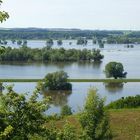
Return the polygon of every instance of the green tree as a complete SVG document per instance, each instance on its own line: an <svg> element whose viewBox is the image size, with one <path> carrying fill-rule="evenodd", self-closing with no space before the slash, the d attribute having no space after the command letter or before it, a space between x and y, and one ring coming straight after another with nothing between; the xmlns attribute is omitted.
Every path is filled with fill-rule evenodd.
<svg viewBox="0 0 140 140"><path fill-rule="evenodd" d="M66 105L64 105L61 109L61 113L59 113L63 116L72 115L72 111L70 106Z"/></svg>
<svg viewBox="0 0 140 140"><path fill-rule="evenodd" d="M12 44L15 44L16 40L14 39L11 40Z"/></svg>
<svg viewBox="0 0 140 140"><path fill-rule="evenodd" d="M0 11L0 21L1 23L7 19L9 18L9 17L8 13L4 11ZM3 1L1 0L0 1L0 5L1 5Z"/></svg>
<svg viewBox="0 0 140 140"><path fill-rule="evenodd" d="M25 94L20 94L15 92L11 86L8 86L7 89L7 93L0 93L0 121L2 125L0 125L0 138L5 140L24 139L22 140L27 139L31 136L36 135L34 134L42 135L46 133L46 129L43 128L43 124L44 125L46 121L44 112L48 109L49 105L48 102L48 98L46 98L41 101L37 101L38 99L38 94L40 90L36 88L34 92L28 100L26 99Z"/></svg>
<svg viewBox="0 0 140 140"><path fill-rule="evenodd" d="M111 139L111 133L109 123L109 119L106 111L104 107L104 99L100 98L98 94L97 95L97 90L93 88L91 88L88 93L88 94L84 108L83 112L80 115L80 121L83 131L83 139L90 140L107 140Z"/></svg>
<svg viewBox="0 0 140 140"><path fill-rule="evenodd" d="M124 72L124 68L122 64L123 63L117 62L109 62L105 67L105 73L107 78L109 78L114 77L115 79L120 78L125 78L127 74L127 72Z"/></svg>
<svg viewBox="0 0 140 140"><path fill-rule="evenodd" d="M17 43L17 45L21 45L22 44L22 40L18 40Z"/></svg>
<svg viewBox="0 0 140 140"><path fill-rule="evenodd" d="M24 40L23 42L23 46L27 46L27 42L28 44L27 40Z"/></svg>
<svg viewBox="0 0 140 140"><path fill-rule="evenodd" d="M104 57L105 56L101 54L99 49L95 50L97 49L93 49L92 52L92 59L95 61L101 61Z"/></svg>
<svg viewBox="0 0 140 140"><path fill-rule="evenodd" d="M62 130L58 131L57 136L57 140L78 140L78 138L75 131L75 127L71 125L67 122L64 126Z"/></svg>
<svg viewBox="0 0 140 140"><path fill-rule="evenodd" d="M58 40L57 43L57 44L61 46L63 44L62 40Z"/></svg>
<svg viewBox="0 0 140 140"><path fill-rule="evenodd" d="M5 51L5 47L4 46L0 46L0 54L3 54Z"/></svg>
<svg viewBox="0 0 140 140"><path fill-rule="evenodd" d="M48 39L46 42L46 46L49 46L50 47L54 44L53 39Z"/></svg>
<svg viewBox="0 0 140 140"><path fill-rule="evenodd" d="M45 78L45 82L44 87L48 89L49 90L71 90L72 89L72 85L71 84L67 82L68 78L68 76L66 72L62 71L60 71L56 72L47 74Z"/></svg>
<svg viewBox="0 0 140 140"><path fill-rule="evenodd" d="M77 45L87 45L88 41L87 42L86 38L78 38L77 43Z"/></svg>

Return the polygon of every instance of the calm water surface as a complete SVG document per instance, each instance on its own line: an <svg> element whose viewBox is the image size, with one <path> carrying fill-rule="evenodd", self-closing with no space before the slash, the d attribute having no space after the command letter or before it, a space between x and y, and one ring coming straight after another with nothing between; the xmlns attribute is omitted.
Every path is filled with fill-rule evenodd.
<svg viewBox="0 0 140 140"><path fill-rule="evenodd" d="M102 62L98 63L92 62L80 62L68 63L70 62L64 63L14 63L16 62L10 63L0 63L0 78L37 78L43 78L47 73L54 72L59 70L63 70L67 72L70 78L84 78L105 78L104 69L106 64L111 61L115 61L122 62L124 66L124 70L128 72L127 78L140 78L140 45L134 45L134 48L126 48L124 44L116 45L118 44L111 45L105 44L105 48L101 49L101 53L104 54L104 58ZM93 86L97 88L99 93L102 97L106 97L106 104L107 104L122 97L131 96L135 95L140 94L140 83L128 83L115 85L111 84L108 85L103 83L73 83L73 88L72 92L64 92L50 93L45 93L39 96L40 99L44 97L51 96L52 98L51 107L47 113L58 113L63 105L67 104L71 106L73 110L77 112L79 108L82 108L85 102L87 95L88 89ZM14 89L18 92L23 93L27 93L27 97L30 96L36 85L36 83L15 83ZM85 48L89 49L98 48L100 47L97 45L93 45L91 41L89 41L87 46L76 45L76 41L72 40L72 45L68 45L70 41L63 41L62 47L67 48L65 49L74 48L81 49ZM40 48L45 46L45 41L37 41L33 40L28 42L28 46L34 48ZM16 45L12 45L9 40L8 44L9 46L20 47ZM56 40L53 47L58 48Z"/></svg>
<svg viewBox="0 0 140 140"><path fill-rule="evenodd" d="M59 92L59 91L54 93L52 92L46 92L40 95L39 98L41 99L51 95L52 98L51 107L48 111L49 115L51 113L59 113L60 109L63 105L67 104L73 108L71 109L75 112L79 111L80 108L82 108L85 102L85 100L87 96L88 89L91 87L96 87L98 90L99 95L102 97L106 97L106 104L111 103L109 102L114 101L121 98L122 97L132 96L140 94L140 83L131 83L119 84L111 85L113 84L97 83L72 83L73 87L73 88L72 92L65 92L67 91ZM27 93L27 97L29 97L34 89L36 85L36 83L15 83L14 90L20 93ZM12 84L10 83L6 84L5 82L6 85Z"/></svg>
<svg viewBox="0 0 140 140"><path fill-rule="evenodd" d="M70 78L105 78L104 69L106 64L111 61L115 61L122 62L124 66L125 71L129 72L128 73L127 77L130 78L140 78L140 50L136 51L137 50L125 51L111 51L102 50L101 53L104 54L104 58L102 62L98 63L92 62L77 62L71 63L67 62L59 63L1 63L0 66L0 78L43 78L47 73L54 72L59 70L63 70L67 72Z"/></svg>

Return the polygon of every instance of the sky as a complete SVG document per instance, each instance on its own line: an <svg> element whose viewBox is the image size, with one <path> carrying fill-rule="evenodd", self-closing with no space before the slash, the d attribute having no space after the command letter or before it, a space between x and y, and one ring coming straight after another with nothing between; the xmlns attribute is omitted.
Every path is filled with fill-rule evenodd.
<svg viewBox="0 0 140 140"><path fill-rule="evenodd" d="M10 18L5 22L1 24L0 23L0 27L10 28L17 27L29 27L50 28L74 28L87 29L91 29L96 30L94 29L102 30L106 29L107 30L140 30L140 16L139 18L140 10L140 0L2 0L5 2L1 5L0 10L4 10L8 12L10 16Z"/></svg>

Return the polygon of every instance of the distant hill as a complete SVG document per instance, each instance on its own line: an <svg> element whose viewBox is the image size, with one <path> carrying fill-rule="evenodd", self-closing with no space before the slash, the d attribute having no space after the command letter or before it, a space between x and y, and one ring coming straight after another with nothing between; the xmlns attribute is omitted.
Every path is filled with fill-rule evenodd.
<svg viewBox="0 0 140 140"><path fill-rule="evenodd" d="M81 37L86 37L88 39L92 39L94 37L101 39L102 38L107 38L111 36L113 37L120 36L138 37L140 37L140 31L125 31L117 30L119 31L111 30L88 30L74 29L56 28L34 28L30 27L32 28L0 28L0 39L27 39L25 40L34 39L46 39L50 38L57 39L75 39Z"/></svg>

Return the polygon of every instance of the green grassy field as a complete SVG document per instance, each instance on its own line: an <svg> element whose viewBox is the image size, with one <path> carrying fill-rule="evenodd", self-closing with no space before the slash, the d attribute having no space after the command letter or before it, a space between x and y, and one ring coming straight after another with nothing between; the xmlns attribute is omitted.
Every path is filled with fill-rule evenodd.
<svg viewBox="0 0 140 140"><path fill-rule="evenodd" d="M125 109L113 110L109 110L110 122L111 129L113 134L113 140L140 140L140 108L136 109ZM76 115L74 115L66 117L63 119L55 122L57 127L60 128L63 126L66 121L67 121L71 124L75 126L77 131L81 130L80 129L80 125L79 123Z"/></svg>
<svg viewBox="0 0 140 140"><path fill-rule="evenodd" d="M140 82L140 79L68 79L68 82L115 82L113 83L118 82ZM0 82L34 82L45 81L43 79L0 79Z"/></svg>

